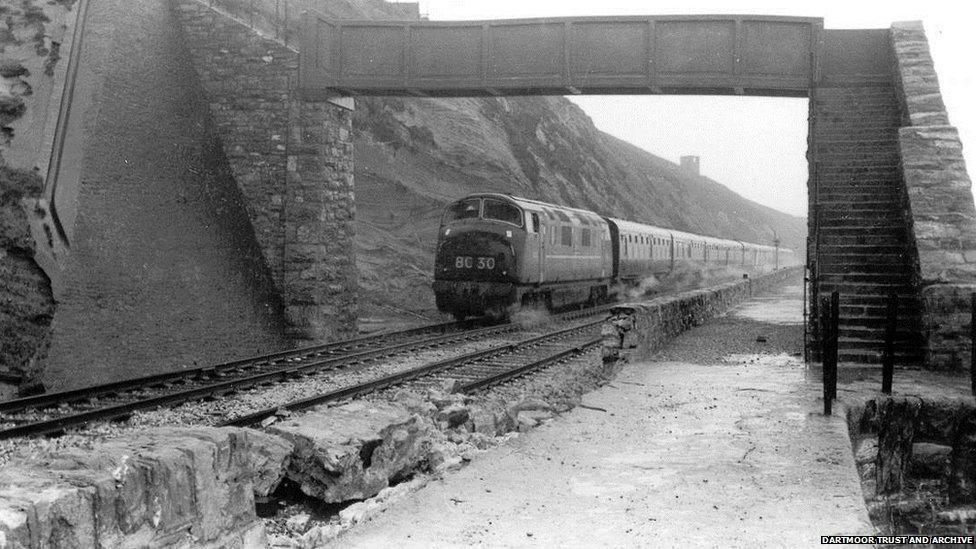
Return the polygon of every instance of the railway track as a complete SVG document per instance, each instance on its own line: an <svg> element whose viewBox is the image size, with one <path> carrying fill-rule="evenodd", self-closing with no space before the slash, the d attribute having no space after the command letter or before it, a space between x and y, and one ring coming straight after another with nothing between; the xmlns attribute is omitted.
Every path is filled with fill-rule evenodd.
<svg viewBox="0 0 976 549"><path fill-rule="evenodd" d="M603 322L601 318L514 342L431 363L310 397L281 404L223 422L220 426L254 426L276 415L298 411L323 404L345 400L380 391L394 386L417 385L423 387L440 386L447 380L457 380L457 392L470 393L517 378L593 348L600 343L599 328Z"/></svg>
<svg viewBox="0 0 976 549"><path fill-rule="evenodd" d="M175 406L187 402L221 397L243 389L297 379L305 376L376 361L411 352L477 340L518 330L518 326L512 323L480 327L473 322L440 324L401 331L375 335L306 348L291 350L205 367L177 371L80 389L0 402L0 439L57 434L95 422L126 418L136 411ZM605 307L556 315L557 320L566 321L603 312Z"/></svg>

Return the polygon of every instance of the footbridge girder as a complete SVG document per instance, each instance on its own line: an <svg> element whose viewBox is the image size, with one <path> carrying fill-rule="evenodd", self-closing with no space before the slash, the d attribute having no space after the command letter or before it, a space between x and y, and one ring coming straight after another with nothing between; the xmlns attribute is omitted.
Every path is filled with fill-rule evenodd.
<svg viewBox="0 0 976 549"><path fill-rule="evenodd" d="M890 81L891 52L887 29L849 31L825 29L821 18L742 15L542 18L513 20L440 22L424 21L337 21L309 12L303 23L299 88L306 99L321 99L341 94L447 96L609 94L707 94L785 96L808 96L810 88L831 83L866 83Z"/></svg>

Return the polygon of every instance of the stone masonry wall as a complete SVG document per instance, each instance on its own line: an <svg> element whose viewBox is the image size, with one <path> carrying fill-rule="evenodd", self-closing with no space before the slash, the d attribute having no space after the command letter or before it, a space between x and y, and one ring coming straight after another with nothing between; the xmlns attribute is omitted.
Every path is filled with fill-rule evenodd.
<svg viewBox="0 0 976 549"><path fill-rule="evenodd" d="M0 474L0 547L27 548L56 547L89 548L128 547L177 547L246 548L267 546L263 523L256 517L255 495L264 496L273 491L282 478L293 448L285 439L250 429L226 428L203 428L187 429L161 428L79 448L44 451L5 463Z"/></svg>
<svg viewBox="0 0 976 549"><path fill-rule="evenodd" d="M903 126L899 131L900 154L918 252L921 279L922 329L927 343L925 365L934 369L961 369L969 364L970 347L969 338L970 294L976 291L976 213L958 131L950 125L922 24L918 21L892 24L891 36L896 59L896 82L900 92L904 115Z"/></svg>
<svg viewBox="0 0 976 549"><path fill-rule="evenodd" d="M274 282L282 298L290 337L317 340L351 335L356 329L355 295L357 280L354 257L353 232L354 212L351 112L333 104L303 102L293 92L298 63L298 52L270 36L251 29L245 21L196 0L173 0L199 79L209 98L211 116L217 126L225 155L245 201L254 232Z"/></svg>

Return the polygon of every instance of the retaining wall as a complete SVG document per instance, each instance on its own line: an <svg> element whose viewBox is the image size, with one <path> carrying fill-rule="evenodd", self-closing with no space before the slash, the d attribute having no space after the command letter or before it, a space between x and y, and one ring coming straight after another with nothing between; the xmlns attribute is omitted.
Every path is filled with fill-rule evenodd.
<svg viewBox="0 0 976 549"><path fill-rule="evenodd" d="M935 369L963 369L970 363L969 320L970 294L976 290L976 211L957 129L950 124L921 22L901 22L891 25L891 37L895 55L896 86L902 103L903 125L899 131L900 156L913 226L913 235L918 251L922 309L922 332L927 344L924 360L926 366Z"/></svg>

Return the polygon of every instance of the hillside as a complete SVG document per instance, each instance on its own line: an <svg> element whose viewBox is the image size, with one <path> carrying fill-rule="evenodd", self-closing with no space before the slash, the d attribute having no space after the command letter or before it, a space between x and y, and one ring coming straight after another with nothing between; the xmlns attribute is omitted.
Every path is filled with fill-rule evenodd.
<svg viewBox="0 0 976 549"><path fill-rule="evenodd" d="M497 191L591 210L604 214L696 233L770 244L776 234L785 246L801 250L805 241L806 221L744 199L714 180L689 174L675 164L598 130L581 108L562 97L462 98L458 99L358 97L354 119L355 134L358 261L361 273L363 325L382 324L391 316L417 320L435 318L430 285L437 226L442 207L452 200L476 191ZM319 7L337 19L398 19L408 12L407 4L385 4L376 0L327 0Z"/></svg>
<svg viewBox="0 0 976 549"><path fill-rule="evenodd" d="M426 315L433 308L428 289L440 209L451 200L476 191L497 191L588 209L606 214L686 231L768 244L776 233L787 247L802 248L805 232L805 221L744 199L713 180L689 174L676 165L597 130L584 111L562 97L523 97L519 98L437 99L358 98L355 116L359 259L364 298L364 317L384 316L400 307Z"/></svg>

